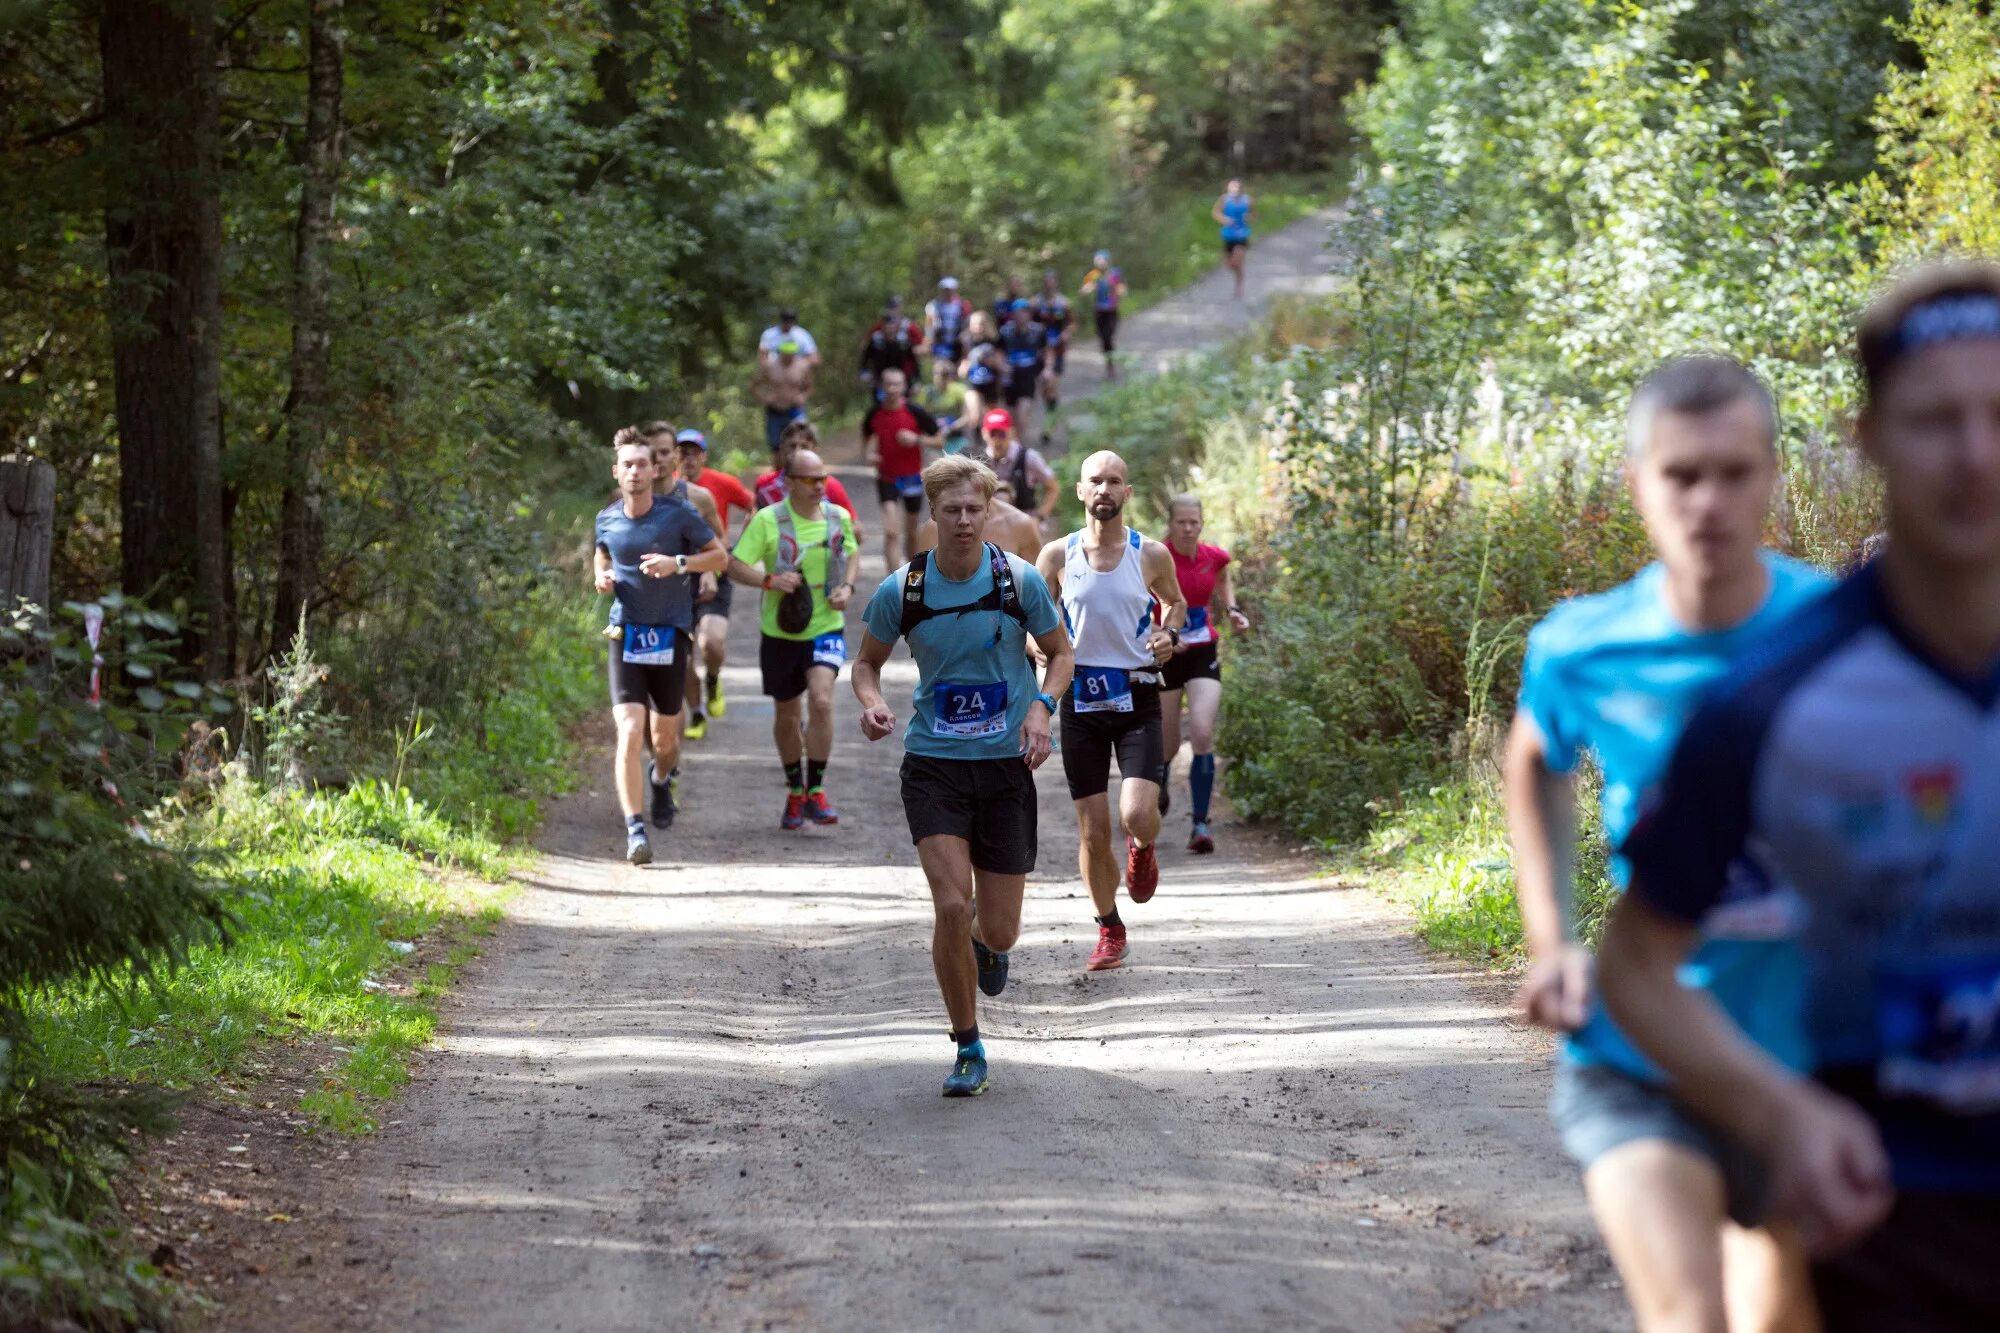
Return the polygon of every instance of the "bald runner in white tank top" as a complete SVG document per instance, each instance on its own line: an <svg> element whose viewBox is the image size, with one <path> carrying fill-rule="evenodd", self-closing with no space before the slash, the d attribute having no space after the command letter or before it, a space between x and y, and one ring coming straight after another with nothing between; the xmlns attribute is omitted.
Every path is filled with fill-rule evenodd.
<svg viewBox="0 0 2000 1333"><path fill-rule="evenodd" d="M1061 606L1077 664L1120 669L1142 683L1159 683L1155 657L1148 645L1154 601L1141 564L1142 536L1135 530L1127 529L1128 540L1119 564L1108 573L1095 570L1084 547L1082 532L1070 534L1066 540Z"/></svg>

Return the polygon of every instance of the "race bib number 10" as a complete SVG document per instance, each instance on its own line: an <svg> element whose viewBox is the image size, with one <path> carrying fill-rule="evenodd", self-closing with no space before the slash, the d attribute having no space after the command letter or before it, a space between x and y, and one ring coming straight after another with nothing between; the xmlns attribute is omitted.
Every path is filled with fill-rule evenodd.
<svg viewBox="0 0 2000 1333"><path fill-rule="evenodd" d="M625 628L623 660L629 664L666 666L673 664L676 633L672 626L645 626L628 624Z"/></svg>
<svg viewBox="0 0 2000 1333"><path fill-rule="evenodd" d="M1079 713L1110 712L1133 712L1134 706L1129 676L1126 671L1114 668L1078 667L1072 687L1074 710Z"/></svg>
<svg viewBox="0 0 2000 1333"><path fill-rule="evenodd" d="M979 684L939 683L934 689L932 730L935 735L964 738L992 736L1003 733L1007 726L1007 689L1005 681Z"/></svg>

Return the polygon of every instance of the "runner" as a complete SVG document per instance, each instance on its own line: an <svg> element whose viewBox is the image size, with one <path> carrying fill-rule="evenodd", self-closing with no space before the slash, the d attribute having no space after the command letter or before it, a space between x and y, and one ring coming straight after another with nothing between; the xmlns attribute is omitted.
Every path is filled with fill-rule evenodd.
<svg viewBox="0 0 2000 1333"><path fill-rule="evenodd" d="M960 295L958 279L946 276L938 283L938 295L924 306L924 336L931 355L933 401L941 401L950 382L957 377L959 363L965 354L967 329L973 313L970 303Z"/></svg>
<svg viewBox="0 0 2000 1333"><path fill-rule="evenodd" d="M1036 565L1059 599L1074 644L1075 680L1061 705L1061 742L1065 775L1080 823L1080 873L1091 896L1100 935L1087 970L1119 968L1127 954L1127 931L1117 908L1118 868L1112 852L1108 788L1111 757L1116 751L1121 777L1120 818L1127 835L1126 882L1133 903L1149 902L1157 887L1158 779L1162 762L1158 670L1177 644L1186 609L1167 549L1126 527L1121 516L1131 493L1126 465L1117 454L1102 450L1084 461L1076 491L1088 514L1086 528L1045 546ZM1153 602L1163 607L1159 624L1153 622Z"/></svg>
<svg viewBox="0 0 2000 1333"><path fill-rule="evenodd" d="M797 315L794 309L787 307L780 310L777 323L763 331L759 338L758 355L760 361L774 359L783 343L789 341L796 344L796 352L808 365L809 369L817 369L822 360L813 335L797 323Z"/></svg>
<svg viewBox="0 0 2000 1333"><path fill-rule="evenodd" d="M789 483L785 474L792 455L800 449L818 451L820 442L815 428L809 421L801 420L790 424L781 436L773 461L773 469L759 475L751 487L757 509L781 503L789 493ZM864 536L863 525L843 483L836 476L828 475L825 498L848 513L854 529L857 546Z"/></svg>
<svg viewBox="0 0 2000 1333"><path fill-rule="evenodd" d="M1164 765L1159 796L1163 816L1168 809L1167 779L1180 747L1182 694L1186 697L1192 754L1189 772L1192 827L1187 849L1195 854L1214 851L1209 814L1216 773L1214 743L1222 693L1217 630L1211 607L1218 596L1233 630L1246 633L1250 624L1235 600L1228 568L1231 558L1225 549L1199 542L1204 522L1200 498L1186 493L1171 500L1168 545L1178 582L1188 608L1182 634L1172 657L1164 664L1161 699Z"/></svg>
<svg viewBox="0 0 2000 1333"><path fill-rule="evenodd" d="M807 448L791 454L787 472L789 492L785 501L758 511L745 526L727 566L735 582L763 588L760 653L764 693L774 700L774 739L789 791L780 827L796 830L808 819L819 825L836 825L839 816L822 789L833 741L832 690L845 657L844 612L855 588L849 573L857 550L849 513L823 499L829 478L824 460ZM805 717L801 717L800 696L806 696Z"/></svg>
<svg viewBox="0 0 2000 1333"><path fill-rule="evenodd" d="M725 574L703 573L698 580L695 599L696 635L703 670L699 673L691 669L686 672L687 738L698 740L705 736L708 715L722 717L727 709L721 675L726 656L727 634L735 584ZM720 540L727 546L736 511L747 517L758 508L754 497L738 478L707 467L708 449L704 432L686 427L675 435L680 476L691 489L697 488L709 494L718 510L718 520L712 524Z"/></svg>
<svg viewBox="0 0 2000 1333"><path fill-rule="evenodd" d="M641 426L622 429L614 442L627 438L627 432L647 445L652 456L655 497L691 505L711 528L720 530L720 518L712 495L704 489L690 485L679 476L674 425L664 420L656 420ZM608 640L622 640L624 633L623 607L614 600L602 635ZM615 494L599 516L620 508L623 503L622 494Z"/></svg>
<svg viewBox="0 0 2000 1333"><path fill-rule="evenodd" d="M675 813L673 778L678 768L679 728L691 617L690 572L720 570L729 559L720 541L691 506L656 498L652 452L640 431L627 426L614 439L614 475L621 494L621 503L598 514L595 526L595 587L599 593L615 593L625 624L620 640L608 644L608 675L617 743L614 771L627 832L627 861L640 866L653 860L644 812L649 810L655 828L669 828ZM653 759L645 760L644 740L650 734Z"/></svg>
<svg viewBox="0 0 2000 1333"><path fill-rule="evenodd" d="M950 1022L956 1060L943 1088L946 1097L977 1096L987 1087L987 1060L977 1023L977 989L993 997L1005 989L1010 951L1018 937L1025 877L1035 866L1038 848L1036 770L1051 753L1050 725L1058 695L1071 684L1072 656L1048 587L1031 564L981 539L996 479L976 460L949 456L929 463L923 475L930 507L944 527L941 549L892 572L870 598L852 679L864 735L873 742L889 735L896 721L881 692L880 673L899 637L907 640L919 672L912 718L905 732L901 779L905 815L934 900L933 964ZM1038 686L1023 647L1031 636L1048 663Z"/></svg>
<svg viewBox="0 0 2000 1333"><path fill-rule="evenodd" d="M984 414L1000 402L1000 386L1006 373L1005 357L996 344L995 324L985 311L975 311L969 318L967 340L971 348L957 371L965 386L965 395L959 419L967 424L983 420Z"/></svg>
<svg viewBox="0 0 2000 1333"><path fill-rule="evenodd" d="M1041 442L1043 449L1051 446L1054 421L1060 404L1061 378L1065 369L1068 340L1075 323L1074 309L1061 291L1056 270L1044 269L1042 290L1030 304L1031 317L1042 328L1047 349L1040 385L1044 408Z"/></svg>
<svg viewBox="0 0 2000 1333"><path fill-rule="evenodd" d="M1048 359L1049 351L1041 326L1034 322L1028 302L1024 299L1015 302L1008 321L999 331L997 342L1009 368L1002 389L1003 400L1011 415L1025 422L1033 411L1043 368Z"/></svg>
<svg viewBox="0 0 2000 1333"><path fill-rule="evenodd" d="M1601 966L1606 1000L1639 1047L1662 1064L1689 1105L1749 1146L1771 1174L1776 1211L1797 1221L1815 1248L1814 1285L1827 1330L1989 1330L2000 1326L2000 1039L1994 1018L2000 1006L2000 731L1993 706L2000 691L2000 266L1964 262L1913 271L1862 315L1857 342L1863 396L1858 441L1883 478L1889 537L1883 554L1790 624L1770 650L1742 664L1689 721L1660 793L1625 843L1634 883L1606 932ZM1816 1080L1802 1078L1759 1051L1741 1018L1680 983L1684 959L1714 915L1737 912L1737 869L1751 859L1796 890L1803 907L1807 1037L1817 1056Z"/></svg>
<svg viewBox="0 0 2000 1333"><path fill-rule="evenodd" d="M1005 289L1001 295L996 298L991 307L996 328L1004 326L1011 317L1016 302L1027 299L1023 282L1019 274L1009 274L1005 281Z"/></svg>
<svg viewBox="0 0 2000 1333"><path fill-rule="evenodd" d="M1758 546L1778 479L1774 407L1766 387L1732 360L1704 357L1667 362L1642 384L1630 403L1628 477L1635 506L1647 525L1660 560L1620 587L1559 605L1531 634L1504 766L1517 891L1531 962L1520 996L1531 1021L1569 1035L1557 1068L1553 1110L1562 1143L1583 1170L1587 1196L1641 1328L1810 1328L1812 1313L1802 1251L1789 1231L1765 1229L1761 1183L1740 1150L1669 1094L1658 1071L1637 1054L1591 999L1591 959L1566 929L1575 841L1574 768L1583 749L1594 752L1603 781L1602 818L1613 844L1632 826L1640 799L1664 768L1678 729L1702 691L1826 586L1821 575ZM1762 877L1746 866L1741 886L1764 888L1737 922L1716 920L1698 961L1705 983L1776 1059L1799 1061L1797 953ZM1622 887L1628 867L1614 857L1611 876Z"/></svg>
<svg viewBox="0 0 2000 1333"><path fill-rule="evenodd" d="M1093 265L1078 291L1092 300L1096 332L1102 349L1107 379L1116 379L1115 340L1119 319L1119 311L1126 289L1120 270L1112 265L1110 251L1098 250L1093 257Z"/></svg>
<svg viewBox="0 0 2000 1333"><path fill-rule="evenodd" d="M999 478L1010 502L1044 521L1052 515L1058 500L1059 484L1053 470L1040 453L1015 440L1013 418L1005 408L994 408L986 413L982 423L982 436L985 446L979 457Z"/></svg>
<svg viewBox="0 0 2000 1333"><path fill-rule="evenodd" d="M895 370L904 375L906 385L919 379L918 355L924 345L923 329L904 314L902 298L892 294L887 300L882 318L868 332L861 352L860 373L862 383L873 391L877 402L883 398L882 381L888 371Z"/></svg>
<svg viewBox="0 0 2000 1333"><path fill-rule="evenodd" d="M769 357L760 357L752 386L753 395L763 407L767 447L775 450L786 426L805 417L813 392L816 357L806 358L798 341L787 339L778 343Z"/></svg>
<svg viewBox="0 0 2000 1333"><path fill-rule="evenodd" d="M1240 180L1232 179L1227 182L1225 191L1216 201L1211 210L1214 221L1219 225L1221 242L1227 264L1233 274L1235 298L1242 299L1245 276L1244 266L1252 230L1253 201L1244 191Z"/></svg>
<svg viewBox="0 0 2000 1333"><path fill-rule="evenodd" d="M943 440L938 421L928 410L907 400L907 378L901 370L890 369L882 375L880 401L870 408L860 424L865 461L876 469L878 498L883 522L885 568L893 568L902 563L901 544L906 531L914 531L922 515L924 450L942 448Z"/></svg>

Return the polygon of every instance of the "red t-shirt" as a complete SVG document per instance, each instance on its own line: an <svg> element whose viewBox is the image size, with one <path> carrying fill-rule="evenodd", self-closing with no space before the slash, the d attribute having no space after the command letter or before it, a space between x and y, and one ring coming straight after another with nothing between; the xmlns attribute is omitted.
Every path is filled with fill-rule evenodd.
<svg viewBox="0 0 2000 1333"><path fill-rule="evenodd" d="M778 503L787 496L787 482L779 471L770 471L759 476L754 485L756 508L760 509ZM842 483L836 477L828 476L826 499L848 511L852 516L855 512Z"/></svg>
<svg viewBox="0 0 2000 1333"><path fill-rule="evenodd" d="M724 532L717 535L724 537L733 524L732 509L739 509L748 515L759 507L751 493L737 477L705 466L697 478L697 484L710 492L716 502L719 516Z"/></svg>
<svg viewBox="0 0 2000 1333"><path fill-rule="evenodd" d="M897 439L899 431L908 430L922 436L936 435L938 428L937 420L926 409L907 402L894 410L880 404L871 409L861 424L863 434L874 438L879 448L878 474L884 481L920 475L924 465L924 451L921 444L902 444Z"/></svg>
<svg viewBox="0 0 2000 1333"><path fill-rule="evenodd" d="M1173 559L1178 583L1189 608L1187 620L1182 632L1182 642L1195 643L1214 642L1216 633L1215 623L1209 612L1209 605L1219 573L1232 559L1224 548L1199 542L1193 558L1185 557L1169 542L1167 546Z"/></svg>

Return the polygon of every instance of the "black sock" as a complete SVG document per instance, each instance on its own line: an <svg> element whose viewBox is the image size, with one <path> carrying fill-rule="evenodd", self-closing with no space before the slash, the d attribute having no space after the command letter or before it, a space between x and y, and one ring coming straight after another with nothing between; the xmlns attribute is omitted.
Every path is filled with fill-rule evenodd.
<svg viewBox="0 0 2000 1333"><path fill-rule="evenodd" d="M818 760L807 758L805 765L805 781L807 790L812 791L821 789L826 768L831 760Z"/></svg>
<svg viewBox="0 0 2000 1333"><path fill-rule="evenodd" d="M645 820L643 816L635 814L627 817L626 822L629 835L644 835L645 829Z"/></svg>
<svg viewBox="0 0 2000 1333"><path fill-rule="evenodd" d="M1116 929L1123 929L1123 923L1118 912L1115 907L1111 912L1103 916L1094 918L1095 922L1101 926Z"/></svg>
<svg viewBox="0 0 2000 1333"><path fill-rule="evenodd" d="M793 792L801 792L805 790L804 766L799 760L784 763L784 769L789 790Z"/></svg>
<svg viewBox="0 0 2000 1333"><path fill-rule="evenodd" d="M967 1029L953 1031L949 1034L956 1045L964 1047L979 1041L980 1037L979 1030L976 1023Z"/></svg>

